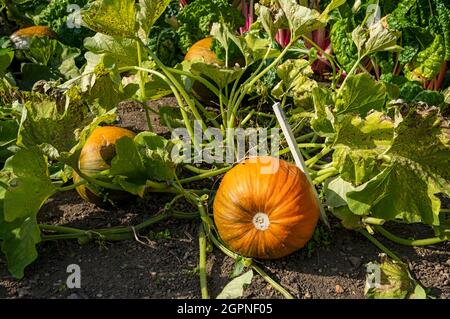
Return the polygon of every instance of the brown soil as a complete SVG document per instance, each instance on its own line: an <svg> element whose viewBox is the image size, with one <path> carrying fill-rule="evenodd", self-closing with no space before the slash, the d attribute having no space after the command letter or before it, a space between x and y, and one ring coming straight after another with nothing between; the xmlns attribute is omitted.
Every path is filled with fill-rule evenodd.
<svg viewBox="0 0 450 319"><path fill-rule="evenodd" d="M28 268L22 280L15 280L8 273L4 256L0 257L0 298L67 298L71 299L90 298L200 298L199 280L196 270L198 259L198 220L167 220L139 233L151 239L148 246L134 240L110 243L92 242L81 246L75 241L42 242L39 246L39 258ZM343 229L336 220L332 219L332 228L327 233L329 244L324 240L314 243L309 251L305 248L281 260L261 262L262 267L297 298L363 298L365 264L378 259L379 250L359 234ZM135 225L161 210L172 195L154 194L119 208L102 209L80 199L76 192L72 191L54 197L45 204L39 216L41 222L87 229L120 225ZM397 252L404 260L408 261L414 276L438 298L450 298L450 243L423 248L402 247L381 239L389 248ZM208 287L212 297L217 296L229 279L229 275L233 268L233 261L215 248L208 256ZM119 107L120 125L139 131L146 129L145 114L138 106L130 103L124 103ZM259 276L255 276L252 283L245 291L244 298L281 298L279 294ZM65 269L71 264L78 264L81 269L81 289L68 289L65 284L68 274ZM409 234L427 231L417 225L409 229ZM173 99L164 99L152 107L173 103ZM154 125L158 133L167 133L154 119ZM187 206L179 208L189 211L194 209Z"/></svg>

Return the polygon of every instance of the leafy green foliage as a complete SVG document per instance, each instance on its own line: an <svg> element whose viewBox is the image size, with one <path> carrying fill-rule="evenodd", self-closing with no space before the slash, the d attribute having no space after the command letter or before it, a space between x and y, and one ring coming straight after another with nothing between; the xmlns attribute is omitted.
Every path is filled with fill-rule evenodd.
<svg viewBox="0 0 450 319"><path fill-rule="evenodd" d="M145 132L136 136L134 140L126 137L119 139L116 144L116 155L111 164L110 173L114 176L116 182L120 184L128 192L142 196L145 189L147 180L166 181L173 179L175 172L175 167L170 155L171 143L162 137L150 132Z"/></svg>
<svg viewBox="0 0 450 319"><path fill-rule="evenodd" d="M107 114L99 118L94 118L94 114L90 113L86 105L77 103L73 103L66 106L48 98L43 98L41 101L37 100L26 102L23 110L17 142L18 145L25 147L40 146L45 153L52 158L58 158L62 152L67 152L77 145L81 133L93 123L97 123L98 119L105 121L111 121L111 116Z"/></svg>
<svg viewBox="0 0 450 319"><path fill-rule="evenodd" d="M408 64L405 67L405 72L406 76L409 80L414 81L430 80L434 78L439 72L442 64L443 64L445 56L445 49L443 37L441 35L437 35L429 46L422 51L418 53L416 57Z"/></svg>
<svg viewBox="0 0 450 319"><path fill-rule="evenodd" d="M336 102L336 110L337 114L350 113L355 113L363 116L372 110L376 110L380 111L384 106L386 98L386 90L382 83L377 82L369 75L365 73L356 75L352 75L348 77L346 85L338 92Z"/></svg>
<svg viewBox="0 0 450 319"><path fill-rule="evenodd" d="M87 7L83 10L82 15L83 20L90 29L110 36L129 37L131 38L135 36L136 13L134 0L96 0L89 3Z"/></svg>
<svg viewBox="0 0 450 319"><path fill-rule="evenodd" d="M75 22L75 17L70 17L71 13L70 12L70 6L78 5L82 9L88 2L88 0L53 0L37 15L33 17L33 20L36 25L45 25L49 27L57 33L59 41L64 44L67 45L80 48L83 43L83 39L93 35L93 32L82 26L77 26L69 27L70 22Z"/></svg>
<svg viewBox="0 0 450 319"><path fill-rule="evenodd" d="M380 112L373 112L364 119L349 115L345 116L336 126L337 135L334 144L333 161L338 168L341 177L355 185L359 185L371 179L380 172L382 162L377 158L388 149L391 144L394 132L394 125L391 119Z"/></svg>
<svg viewBox="0 0 450 319"><path fill-rule="evenodd" d="M288 60L277 67L277 74L281 81L272 89L272 96L278 99L282 99L285 95L293 98L295 106L307 109L312 105L312 90L317 86L317 82L308 78L313 74L309 61L302 59L298 59L294 60Z"/></svg>
<svg viewBox="0 0 450 319"><path fill-rule="evenodd" d="M389 166L371 180L354 191L347 194L348 203L351 210L359 215L370 214L378 218L389 220L400 219L410 222L423 222L430 225L439 225L440 200L434 194L441 192L450 195L448 156L450 149L449 139L441 125L438 109L432 109L424 113L420 113L416 110L411 110L405 118L400 117L396 118L395 137L390 148L384 154L390 158Z"/></svg>
<svg viewBox="0 0 450 319"><path fill-rule="evenodd" d="M151 51L155 53L160 60L167 66L172 67L183 60L183 56L182 52L179 47L179 40L177 32L173 28L154 26L151 30L149 38L150 40L149 47Z"/></svg>
<svg viewBox="0 0 450 319"><path fill-rule="evenodd" d="M225 0L197 0L192 2L181 11L177 17L179 25L177 31L179 38L180 47L184 53L196 42L206 37L210 34L212 24L215 22L221 22L227 24L233 31L244 24L244 19L240 11L235 8Z"/></svg>
<svg viewBox="0 0 450 319"><path fill-rule="evenodd" d="M411 275L406 264L390 260L386 257L384 257L381 263L368 263L368 269L373 269L373 272L367 274L364 293L366 299L427 299L427 294L425 290Z"/></svg>
<svg viewBox="0 0 450 319"><path fill-rule="evenodd" d="M344 69L348 73L356 62L357 58L357 48L352 40L351 33L352 26L349 18L345 18L337 21L333 24L330 33L330 38L334 53L339 63Z"/></svg>
<svg viewBox="0 0 450 319"><path fill-rule="evenodd" d="M253 272L254 271L250 270L245 273L235 278L228 283L217 297L217 299L235 299L243 296L244 290L244 286L250 284L253 278Z"/></svg>
<svg viewBox="0 0 450 319"><path fill-rule="evenodd" d="M2 78L4 74L5 74L7 69L11 63L14 57L14 51L8 48L0 48L0 78Z"/></svg>
<svg viewBox="0 0 450 319"><path fill-rule="evenodd" d="M2 246L2 251L6 255L10 272L17 278L23 277L24 268L36 259L37 255L35 245L40 242L40 231L36 221L36 215L40 208L51 195L55 193L56 189L49 178L48 175L47 163L44 157L37 148L33 148L26 150L21 150L7 161L4 168L0 173L0 180L4 186L0 186L0 227L0 237L3 241Z"/></svg>

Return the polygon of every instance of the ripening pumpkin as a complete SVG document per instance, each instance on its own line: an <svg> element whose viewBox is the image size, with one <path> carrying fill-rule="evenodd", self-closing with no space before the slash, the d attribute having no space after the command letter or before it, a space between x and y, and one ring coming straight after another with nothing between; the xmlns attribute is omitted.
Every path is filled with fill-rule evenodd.
<svg viewBox="0 0 450 319"><path fill-rule="evenodd" d="M210 64L214 64L223 65L223 62L218 59L216 53L211 49L213 42L213 37L208 37L197 42L192 45L185 56L184 61L190 61L198 59L203 59L204 63ZM205 104L209 104L213 101L217 100L217 96L201 83L195 80L192 87L192 92L195 97L200 101ZM210 82L214 83L213 81Z"/></svg>
<svg viewBox="0 0 450 319"><path fill-rule="evenodd" d="M239 164L226 173L219 187L213 203L214 220L221 238L231 249L245 256L263 259L273 259L285 256L304 246L312 236L320 214L319 207L315 198L312 187L305 175L298 167L285 161L272 157L265 156L250 158Z"/></svg>
<svg viewBox="0 0 450 319"><path fill-rule="evenodd" d="M106 126L104 127L99 127L94 130L87 140L81 151L78 163L79 163L79 170L84 174L88 176L92 176L102 171L110 168L110 164L115 155L115 144L117 140L125 136L132 138L136 137L134 132L123 128L110 126ZM77 187L76 189L80 196L87 201L95 203L100 205L103 204L98 187L89 184L85 184ZM108 190L111 199L118 201L129 198L128 194L120 191ZM77 183L83 179L74 171L73 176L74 183Z"/></svg>
<svg viewBox="0 0 450 319"><path fill-rule="evenodd" d="M43 37L56 38L57 34L48 27L46 26L32 26L30 27L22 28L13 33L10 37L11 41L15 44L16 49L24 49L28 48L30 39L34 36Z"/></svg>

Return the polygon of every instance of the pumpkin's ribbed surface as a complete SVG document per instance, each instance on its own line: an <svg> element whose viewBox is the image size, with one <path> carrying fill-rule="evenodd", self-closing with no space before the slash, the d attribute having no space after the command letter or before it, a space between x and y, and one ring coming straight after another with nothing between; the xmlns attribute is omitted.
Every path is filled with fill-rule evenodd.
<svg viewBox="0 0 450 319"><path fill-rule="evenodd" d="M205 63L210 64L219 64L219 65L223 64L217 57L215 53L211 49L213 41L213 37L208 37L197 42L192 45L185 56L185 61L191 61L197 59L203 59Z"/></svg>
<svg viewBox="0 0 450 319"><path fill-rule="evenodd" d="M304 246L312 236L319 217L319 209L312 188L303 172L294 165L282 160L272 157L259 157L248 159L235 167L225 174L214 200L214 219L220 236L231 249L245 256L266 259L271 259L285 256ZM274 168L272 173L264 174L270 171L269 167Z"/></svg>
<svg viewBox="0 0 450 319"><path fill-rule="evenodd" d="M23 37L42 36L40 37L46 36L52 38L56 38L56 33L46 26L30 26L32 27L28 27L20 29L15 32L10 36L13 37Z"/></svg>
<svg viewBox="0 0 450 319"><path fill-rule="evenodd" d="M102 171L110 168L110 163L115 155L115 145L117 140L125 136L132 138L135 138L135 133L126 129L118 127L105 126L96 128L89 137L82 149L79 159L79 168L82 173L88 176L91 176ZM77 187L77 191L82 198L90 202L99 203L99 199L96 189L88 184ZM74 183L78 183L81 179L75 172L73 175ZM124 196L123 192L111 191L112 194L116 194L118 198Z"/></svg>

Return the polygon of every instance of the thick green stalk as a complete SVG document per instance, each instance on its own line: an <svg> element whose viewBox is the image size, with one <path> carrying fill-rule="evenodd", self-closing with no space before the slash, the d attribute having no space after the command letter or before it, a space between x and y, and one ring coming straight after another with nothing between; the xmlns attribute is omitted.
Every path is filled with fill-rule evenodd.
<svg viewBox="0 0 450 319"><path fill-rule="evenodd" d="M203 227L203 223L200 224L199 239L199 271L200 283L201 293L202 299L209 299L209 296L207 287L207 283L206 260L206 250L207 242L205 232Z"/></svg>
<svg viewBox="0 0 450 319"><path fill-rule="evenodd" d="M354 74L356 70L363 59L364 59L365 55L359 57L355 64L353 65L352 69L351 69L342 83L340 88L339 89L340 92L344 86L345 87L346 84L349 77Z"/></svg>
<svg viewBox="0 0 450 319"><path fill-rule="evenodd" d="M224 96L218 88L210 82L204 78L200 76L195 75L189 72L184 71L173 68L166 68L169 70L173 73L186 76L189 77L194 80L199 82L209 89L210 91L218 97L222 96L223 100L224 98L224 103L227 104L228 100L226 96Z"/></svg>
<svg viewBox="0 0 450 319"><path fill-rule="evenodd" d="M194 176L182 179L180 181L181 184L189 183L200 180L219 175L225 173L231 169L232 167L233 166L228 166L226 167L214 170L204 173Z"/></svg>
<svg viewBox="0 0 450 319"><path fill-rule="evenodd" d="M300 143L298 144L297 144L299 148L323 148L324 146L324 144L314 143ZM285 148L287 149L280 150L277 155L282 155L290 152L290 150L289 148Z"/></svg>
<svg viewBox="0 0 450 319"><path fill-rule="evenodd" d="M310 167L317 163L320 159L327 155L328 153L332 151L331 147L327 146L325 146L320 153L317 154L313 157L305 161L306 166Z"/></svg>
<svg viewBox="0 0 450 319"><path fill-rule="evenodd" d="M375 225L372 227L382 235L393 242L403 245L408 246L423 246L432 245L444 242L449 240L448 238L444 237L445 238L435 237L423 239L407 239L399 237L391 233L384 228L380 225Z"/></svg>
<svg viewBox="0 0 450 319"><path fill-rule="evenodd" d="M394 253L385 246L374 237L367 232L366 230L362 229L358 231L376 246L394 260L401 262L401 259Z"/></svg>
<svg viewBox="0 0 450 319"><path fill-rule="evenodd" d="M183 97L194 116L196 120L200 122L203 131L206 131L207 127L199 113L194 102L186 91L182 84L181 85L171 72L159 59L153 52L149 51L149 55L172 83L180 93Z"/></svg>
<svg viewBox="0 0 450 319"><path fill-rule="evenodd" d="M146 116L147 124L150 131L153 131L153 127L151 121L148 109L146 106L145 82L144 74L142 71L138 71L139 83L139 97L140 101L144 106L145 104L144 108ZM142 54L141 43L137 41L137 46L138 66L142 68Z"/></svg>

